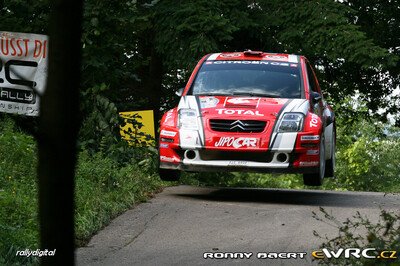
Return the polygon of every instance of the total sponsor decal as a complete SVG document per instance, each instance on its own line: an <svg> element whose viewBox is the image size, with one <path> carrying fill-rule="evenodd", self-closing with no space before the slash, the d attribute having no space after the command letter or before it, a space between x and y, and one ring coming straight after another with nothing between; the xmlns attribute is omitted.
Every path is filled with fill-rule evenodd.
<svg viewBox="0 0 400 266"><path fill-rule="evenodd" d="M233 137L222 137L216 142L215 143L215 147L232 147L236 148L247 147L257 147L258 138L249 138L241 137L237 138Z"/></svg>
<svg viewBox="0 0 400 266"><path fill-rule="evenodd" d="M318 127L318 116L316 114L312 114L312 116L310 122L310 128L314 127Z"/></svg>
<svg viewBox="0 0 400 266"><path fill-rule="evenodd" d="M237 114L238 115L243 115L260 116L264 116L264 114L260 113L258 110L254 111L250 110L234 109L217 109L215 110L219 113L217 114L233 115Z"/></svg>

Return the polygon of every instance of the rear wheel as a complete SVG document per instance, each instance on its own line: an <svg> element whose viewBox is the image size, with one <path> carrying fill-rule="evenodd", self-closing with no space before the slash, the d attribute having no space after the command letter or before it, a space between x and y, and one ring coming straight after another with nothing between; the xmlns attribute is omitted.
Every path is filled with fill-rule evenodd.
<svg viewBox="0 0 400 266"><path fill-rule="evenodd" d="M160 168L159 171L159 175L161 180L166 181L178 181L180 178L180 174L181 174L179 170L163 169Z"/></svg>
<svg viewBox="0 0 400 266"><path fill-rule="evenodd" d="M321 186L323 182L323 180L325 173L325 162L326 164L325 157L325 147L323 134L320 141L319 160L319 169L318 173L307 174L303 174L303 179L304 185L311 186Z"/></svg>
<svg viewBox="0 0 400 266"><path fill-rule="evenodd" d="M335 151L336 140L335 142L335 130L334 128L332 135L331 153L331 159L327 160L326 163L325 177L334 177L335 173L335 166L336 162Z"/></svg>

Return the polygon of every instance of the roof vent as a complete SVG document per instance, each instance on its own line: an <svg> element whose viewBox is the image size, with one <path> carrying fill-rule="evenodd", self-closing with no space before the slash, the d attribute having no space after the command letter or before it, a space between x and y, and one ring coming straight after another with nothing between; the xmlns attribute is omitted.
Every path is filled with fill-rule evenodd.
<svg viewBox="0 0 400 266"><path fill-rule="evenodd" d="M261 57L263 56L263 52L262 51L258 51L246 50L248 51L244 51L244 55L247 56L254 56Z"/></svg>

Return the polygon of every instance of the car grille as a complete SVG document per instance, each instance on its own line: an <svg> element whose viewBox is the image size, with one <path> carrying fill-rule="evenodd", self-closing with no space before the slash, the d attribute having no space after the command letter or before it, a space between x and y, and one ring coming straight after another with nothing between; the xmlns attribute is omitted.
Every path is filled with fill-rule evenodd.
<svg viewBox="0 0 400 266"><path fill-rule="evenodd" d="M266 125L266 121L250 120L229 120L211 119L210 122L210 126L213 131L226 132L232 132L253 133L260 132L264 131Z"/></svg>
<svg viewBox="0 0 400 266"><path fill-rule="evenodd" d="M272 161L273 155L271 152L247 152L231 151L209 150L200 150L199 152L201 160L207 160L205 161L214 160L233 160L246 161L263 162L268 163Z"/></svg>

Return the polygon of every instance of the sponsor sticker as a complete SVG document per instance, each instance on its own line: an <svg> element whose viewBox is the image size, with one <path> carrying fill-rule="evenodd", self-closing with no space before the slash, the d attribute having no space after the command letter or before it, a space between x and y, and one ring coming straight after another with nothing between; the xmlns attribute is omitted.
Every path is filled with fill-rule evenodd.
<svg viewBox="0 0 400 266"><path fill-rule="evenodd" d="M172 122L173 115L173 111L171 110L167 112L166 117L164 123L165 123L167 124Z"/></svg>
<svg viewBox="0 0 400 266"><path fill-rule="evenodd" d="M215 147L231 147L235 148L250 147L257 147L258 139L256 138L249 138L241 137L237 138L233 137L222 137L217 141L214 143Z"/></svg>
<svg viewBox="0 0 400 266"><path fill-rule="evenodd" d="M237 109L217 109L215 110L219 113L217 114L234 115L242 115L259 116L263 116L265 115L261 113L257 110L255 111L251 110Z"/></svg>
<svg viewBox="0 0 400 266"><path fill-rule="evenodd" d="M236 57L240 57L241 55L241 53L221 53L220 56L221 57L225 58Z"/></svg>
<svg viewBox="0 0 400 266"><path fill-rule="evenodd" d="M169 162L173 162L176 160L174 158L165 156L160 156L160 160L163 161Z"/></svg>
<svg viewBox="0 0 400 266"><path fill-rule="evenodd" d="M217 98L213 97L201 97L200 100L200 107L203 108L212 108L216 106L219 102L219 100Z"/></svg>
<svg viewBox="0 0 400 266"><path fill-rule="evenodd" d="M318 135L307 135L305 136L301 136L301 141L316 141L320 139L320 136Z"/></svg>
<svg viewBox="0 0 400 266"><path fill-rule="evenodd" d="M318 155L319 154L319 150L307 150L307 153L305 154L310 155Z"/></svg>
<svg viewBox="0 0 400 266"><path fill-rule="evenodd" d="M211 64L238 64L257 65L264 65L281 66L285 66L289 67L290 65L289 63L283 62L266 61L266 60L259 61L253 60L255 61L237 60L226 60L222 61L210 61Z"/></svg>
<svg viewBox="0 0 400 266"><path fill-rule="evenodd" d="M160 135L172 137L176 137L175 136L177 132L169 131L165 130L161 130Z"/></svg>
<svg viewBox="0 0 400 266"><path fill-rule="evenodd" d="M266 55L263 57L271 60L282 60L287 61L288 59L288 57L287 56L273 55Z"/></svg>
<svg viewBox="0 0 400 266"><path fill-rule="evenodd" d="M169 148L169 144L161 143L160 142L160 146L159 144L160 148Z"/></svg>
<svg viewBox="0 0 400 266"><path fill-rule="evenodd" d="M319 164L319 162L317 161L303 161L305 162L300 162L299 165L302 166L318 166Z"/></svg>
<svg viewBox="0 0 400 266"><path fill-rule="evenodd" d="M312 116L310 122L310 127L318 127L318 116L316 114L312 114Z"/></svg>
<svg viewBox="0 0 400 266"><path fill-rule="evenodd" d="M250 98L232 98L227 100L228 103L237 104L244 104L251 103L252 98L248 99Z"/></svg>

